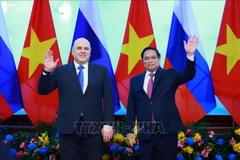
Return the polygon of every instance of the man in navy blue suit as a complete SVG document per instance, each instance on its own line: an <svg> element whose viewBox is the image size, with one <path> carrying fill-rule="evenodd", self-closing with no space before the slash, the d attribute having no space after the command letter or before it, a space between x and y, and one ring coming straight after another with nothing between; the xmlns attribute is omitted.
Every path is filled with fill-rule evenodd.
<svg viewBox="0 0 240 160"><path fill-rule="evenodd" d="M57 125L57 131L60 135L59 139L60 141L60 152L61 160L78 160L82 159L81 152L86 160L101 160L103 149L103 141L107 142L113 137L112 127L110 123L114 121L114 106L110 79L107 68L90 62L89 61L91 53L91 46L88 40L84 38L80 38L75 41L71 51L74 58L74 62L57 67L58 59L54 63L52 51L48 50L44 56L44 70L40 77L38 85L38 93L44 95L48 94L57 88L59 93L59 103Z"/></svg>
<svg viewBox="0 0 240 160"><path fill-rule="evenodd" d="M196 72L194 55L198 42L198 38L194 36L190 36L187 44L184 40L184 46L187 59L185 69L183 72L179 72L174 69L163 70L160 66L160 54L157 49L151 47L147 47L142 51L141 56L146 71L143 73L131 78L130 85L130 90L128 100L126 123L126 130L128 143L132 146L135 143L133 131L135 119L137 118L138 124L138 134L140 149L140 160L154 160L157 156L159 160L176 160L178 152L178 139L177 134L183 127L182 121L177 107L175 103L175 93L178 87L194 78Z"/></svg>

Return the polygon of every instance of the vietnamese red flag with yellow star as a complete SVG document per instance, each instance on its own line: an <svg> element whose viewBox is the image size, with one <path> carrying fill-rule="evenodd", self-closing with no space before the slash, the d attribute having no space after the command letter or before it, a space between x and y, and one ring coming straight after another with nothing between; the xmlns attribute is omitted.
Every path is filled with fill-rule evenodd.
<svg viewBox="0 0 240 160"><path fill-rule="evenodd" d="M60 59L60 55L53 23L50 7L49 1L47 0L42 1L38 0L34 0L32 11L29 24L25 41L22 53L19 64L18 71L20 82L24 107L24 109L30 119L34 124L39 120L46 122L51 122L55 120L56 116L56 111L58 107L58 96L57 89L48 95L44 96L38 94L37 91L38 80L43 71L44 65L44 55L50 48L53 52L54 61L58 58ZM58 65L61 65L61 59L58 63Z"/></svg>
<svg viewBox="0 0 240 160"><path fill-rule="evenodd" d="M228 111L239 126L240 124L240 78L239 74L240 68L240 13L240 1L226 0L224 11L221 24L218 40L216 48L215 55L213 60L211 72L212 76L215 93L218 98Z"/></svg>
<svg viewBox="0 0 240 160"><path fill-rule="evenodd" d="M129 14L124 37L122 48L115 75L117 83L118 91L120 100L124 107L127 107L127 102L129 90L130 80L133 76L141 73L145 71L141 59L141 53L144 48L148 46L156 47L151 20L148 7L147 0L135 1L137 0L132 0L130 6Z"/></svg>

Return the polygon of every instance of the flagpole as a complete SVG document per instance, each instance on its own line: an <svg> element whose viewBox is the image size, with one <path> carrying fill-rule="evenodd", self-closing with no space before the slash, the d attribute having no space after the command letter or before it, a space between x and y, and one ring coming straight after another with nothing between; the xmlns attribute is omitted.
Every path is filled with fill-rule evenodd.
<svg viewBox="0 0 240 160"><path fill-rule="evenodd" d="M230 115L232 119L232 131L236 130L235 129L235 122L234 118ZM233 111L232 109L233 112L231 113L235 113L236 102L237 101L233 100Z"/></svg>
<svg viewBox="0 0 240 160"><path fill-rule="evenodd" d="M232 129L234 132L235 128L235 122L233 118L232 119Z"/></svg>
<svg viewBox="0 0 240 160"><path fill-rule="evenodd" d="M233 117L231 115L232 121L232 129L234 132L235 128L235 121ZM231 113L235 113L235 108L236 104L235 106L236 102L237 101L233 101L233 112Z"/></svg>

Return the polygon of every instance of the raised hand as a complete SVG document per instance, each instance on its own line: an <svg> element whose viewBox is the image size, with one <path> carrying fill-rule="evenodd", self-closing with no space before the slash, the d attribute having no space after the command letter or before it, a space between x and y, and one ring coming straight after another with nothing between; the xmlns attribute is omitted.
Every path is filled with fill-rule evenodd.
<svg viewBox="0 0 240 160"><path fill-rule="evenodd" d="M187 43L186 42L185 40L184 42L184 46L185 50L189 56L194 54L195 51L199 42L198 38L195 36L190 36Z"/></svg>
<svg viewBox="0 0 240 160"><path fill-rule="evenodd" d="M45 53L44 58L44 70L48 72L50 72L54 69L55 69L59 60L58 58L54 63L53 56L53 52L50 50L49 50Z"/></svg>

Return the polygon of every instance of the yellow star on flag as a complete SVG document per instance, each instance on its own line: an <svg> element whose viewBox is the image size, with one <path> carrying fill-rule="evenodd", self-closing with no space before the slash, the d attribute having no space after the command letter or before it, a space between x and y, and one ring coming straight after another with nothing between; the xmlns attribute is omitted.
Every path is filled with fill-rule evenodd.
<svg viewBox="0 0 240 160"><path fill-rule="evenodd" d="M227 43L217 47L216 50L216 52L222 55L225 55L227 59L227 74L229 74L232 69L237 62L239 59L240 61L240 39L237 38L230 27L227 24Z"/></svg>
<svg viewBox="0 0 240 160"><path fill-rule="evenodd" d="M29 59L29 74L28 78L30 78L34 71L35 71L39 64L43 64L44 62L44 55L48 49L50 49L56 40L56 38L52 38L45 41L40 42L33 28L31 28L30 42L30 46L23 49L22 56Z"/></svg>
<svg viewBox="0 0 240 160"><path fill-rule="evenodd" d="M152 42L154 38L153 34L142 38L139 38L139 37L130 23L129 24L129 42L123 45L122 48L122 53L126 55L128 55L128 74L130 73L137 63L141 58L140 54L145 47L149 46Z"/></svg>

